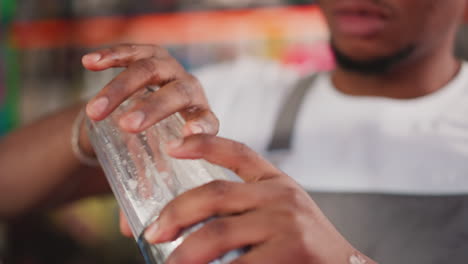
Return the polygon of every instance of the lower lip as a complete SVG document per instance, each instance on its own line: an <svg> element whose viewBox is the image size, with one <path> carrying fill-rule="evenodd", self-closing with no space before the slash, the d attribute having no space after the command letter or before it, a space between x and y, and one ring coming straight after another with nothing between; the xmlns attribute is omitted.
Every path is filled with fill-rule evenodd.
<svg viewBox="0 0 468 264"><path fill-rule="evenodd" d="M377 16L370 15L348 14L337 14L336 17L336 22L337 30L345 35L349 35L359 37L371 37L377 34L385 28L386 23L385 19Z"/></svg>

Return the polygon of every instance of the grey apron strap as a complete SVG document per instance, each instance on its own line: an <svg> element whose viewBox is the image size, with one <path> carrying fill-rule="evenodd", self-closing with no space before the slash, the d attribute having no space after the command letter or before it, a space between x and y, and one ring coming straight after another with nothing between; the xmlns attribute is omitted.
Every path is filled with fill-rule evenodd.
<svg viewBox="0 0 468 264"><path fill-rule="evenodd" d="M318 75L319 74L315 73L302 78L298 81L290 94L284 102L276 122L274 129L272 138L267 149L270 153L281 150L289 150L291 146L292 138L299 110L307 93L311 88Z"/></svg>

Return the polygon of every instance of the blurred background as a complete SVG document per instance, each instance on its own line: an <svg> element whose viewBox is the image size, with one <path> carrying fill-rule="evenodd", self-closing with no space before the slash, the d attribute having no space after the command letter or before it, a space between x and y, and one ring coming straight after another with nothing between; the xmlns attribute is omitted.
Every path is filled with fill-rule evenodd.
<svg viewBox="0 0 468 264"><path fill-rule="evenodd" d="M97 74L85 71L81 65L81 57L88 51L118 43L149 43L163 45L190 71L216 63L231 61L243 56L251 56L272 59L293 68L302 74L314 71L326 71L333 68L333 60L327 44L327 29L319 10L312 0L135 0L0 0L0 137L20 125L36 119L46 114L91 96L112 78L113 72ZM47 215L36 216L26 222L19 222L0 228L0 255L9 255L8 263L143 263L132 239L123 238L118 231L118 209L112 197L85 200ZM468 59L468 25L463 25L459 34L457 54Z"/></svg>

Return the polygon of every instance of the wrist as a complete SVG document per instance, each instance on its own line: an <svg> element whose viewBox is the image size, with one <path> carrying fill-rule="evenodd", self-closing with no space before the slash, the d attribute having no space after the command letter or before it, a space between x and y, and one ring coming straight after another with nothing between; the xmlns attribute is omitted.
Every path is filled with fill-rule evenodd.
<svg viewBox="0 0 468 264"><path fill-rule="evenodd" d="M72 129L71 140L71 145L74 156L84 165L91 166L99 166L96 156L90 142L85 125L85 115L84 111L80 111L77 115L73 123Z"/></svg>
<svg viewBox="0 0 468 264"><path fill-rule="evenodd" d="M80 148L84 154L90 157L96 157L94 150L90 141L86 127L85 120L83 120L80 125L80 129L79 136L78 144Z"/></svg>

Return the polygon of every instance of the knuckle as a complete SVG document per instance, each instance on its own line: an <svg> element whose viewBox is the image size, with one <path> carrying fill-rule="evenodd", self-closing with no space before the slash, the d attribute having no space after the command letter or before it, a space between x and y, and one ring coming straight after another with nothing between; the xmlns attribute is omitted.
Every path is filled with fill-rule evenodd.
<svg viewBox="0 0 468 264"><path fill-rule="evenodd" d="M193 105L186 107L181 113L187 122L192 122L195 120L203 120L203 113L199 105Z"/></svg>
<svg viewBox="0 0 468 264"><path fill-rule="evenodd" d="M156 69L157 69L155 60L149 59L141 59L136 62L134 67L136 67L137 71L141 72L146 76L150 77L154 79L157 79L158 73L157 75Z"/></svg>
<svg viewBox="0 0 468 264"><path fill-rule="evenodd" d="M272 179L276 177L279 177L277 176L281 174L277 172L268 171L264 173L263 173L261 177L260 178L265 180Z"/></svg>
<svg viewBox="0 0 468 264"><path fill-rule="evenodd" d="M140 46L135 44L126 44L128 45L128 49L133 52L137 52Z"/></svg>
<svg viewBox="0 0 468 264"><path fill-rule="evenodd" d="M307 234L304 234L307 232L296 232L295 241L292 245L292 252L295 252L295 255L305 260L311 260L315 258L315 254L310 245L310 240Z"/></svg>
<svg viewBox="0 0 468 264"><path fill-rule="evenodd" d="M207 116L207 121L218 126L219 124L219 120L218 118L212 110L208 110L208 112L206 116Z"/></svg>
<svg viewBox="0 0 468 264"><path fill-rule="evenodd" d="M121 45L114 46L109 49L109 54L112 59L117 62L127 62L129 58L127 56L132 54L132 50L131 49L130 44L119 44Z"/></svg>
<svg viewBox="0 0 468 264"><path fill-rule="evenodd" d="M116 98L124 98L127 92L126 88L127 89L129 87L126 80L121 78L117 78L106 86L104 89L108 94L108 96Z"/></svg>
<svg viewBox="0 0 468 264"><path fill-rule="evenodd" d="M137 45L128 43L123 43L125 44L121 44L115 47L115 52L121 52L128 53L132 53L137 51Z"/></svg>
<svg viewBox="0 0 468 264"><path fill-rule="evenodd" d="M175 91L178 95L179 100L181 100L181 104L185 106L190 106L192 103L192 99L191 86L186 82L181 81L177 81L175 82L174 83L174 89Z"/></svg>
<svg viewBox="0 0 468 264"><path fill-rule="evenodd" d="M189 73L187 73L186 76L187 81L191 83L191 84L195 87L193 88L202 89L202 86L200 82L197 77L196 77L193 75Z"/></svg>
<svg viewBox="0 0 468 264"><path fill-rule="evenodd" d="M288 223L287 227L286 228L293 230L299 229L302 227L302 223L301 216L297 209L287 204L288 205L283 205L278 211L278 215L277 219L281 225L284 225L284 223Z"/></svg>
<svg viewBox="0 0 468 264"><path fill-rule="evenodd" d="M153 52L154 56L160 58L167 57L169 56L169 52L164 48L158 45L153 45Z"/></svg>
<svg viewBox="0 0 468 264"><path fill-rule="evenodd" d="M205 234L210 237L217 238L221 237L227 233L229 228L229 224L224 220L220 219L218 219L210 222L205 225Z"/></svg>
<svg viewBox="0 0 468 264"><path fill-rule="evenodd" d="M124 44L123 48L125 53L127 53L129 55L129 59L133 59L132 58L137 56L140 50L138 45L132 44Z"/></svg>
<svg viewBox="0 0 468 264"><path fill-rule="evenodd" d="M260 159L260 157L255 153L244 143L237 142L233 141L230 141L231 146L230 150L232 150L233 155L238 162L238 164L257 164L257 163ZM242 166L238 166L237 170L234 172L239 173L241 169L242 171Z"/></svg>
<svg viewBox="0 0 468 264"><path fill-rule="evenodd" d="M196 148L203 156L209 155L214 152L217 146L216 137L212 135L206 134L202 134L198 136L198 140L199 139L197 143Z"/></svg>
<svg viewBox="0 0 468 264"><path fill-rule="evenodd" d="M306 201L305 196L301 189L291 184L287 184L284 186L282 186L278 193L277 199L282 202L287 203L286 204L288 208L292 208L297 211L303 209L306 205Z"/></svg>
<svg viewBox="0 0 468 264"><path fill-rule="evenodd" d="M216 200L220 200L224 199L231 190L231 186L229 182L221 180L217 180L210 183L209 183L207 187L213 196L216 197Z"/></svg>
<svg viewBox="0 0 468 264"><path fill-rule="evenodd" d="M123 45L116 45L118 46L113 46L109 48L109 53L113 55L118 54L121 49L122 49Z"/></svg>
<svg viewBox="0 0 468 264"><path fill-rule="evenodd" d="M232 141L231 144L232 144L232 148L235 154L240 158L244 159L248 159L250 155L250 149L247 145L243 143L237 142Z"/></svg>
<svg viewBox="0 0 468 264"><path fill-rule="evenodd" d="M166 56L162 58L171 70L171 71L175 78L183 80L188 81L187 74L188 74L184 67L180 64L178 60L174 58L168 53L167 56Z"/></svg>
<svg viewBox="0 0 468 264"><path fill-rule="evenodd" d="M206 116L208 116L206 119L206 123L209 124L208 128L212 129L206 132L209 134L211 134L216 135L219 131L219 120L214 113L210 110L209 109L209 114Z"/></svg>
<svg viewBox="0 0 468 264"><path fill-rule="evenodd" d="M282 212L283 216L290 222L295 224L294 227L299 221L299 217L295 209L292 208L288 206Z"/></svg>
<svg viewBox="0 0 468 264"><path fill-rule="evenodd" d="M178 211L176 206L172 206L174 205L171 203L169 203L162 211L160 215L160 219L161 218L163 217L169 221L166 222L171 223L176 223L173 221L176 221L178 219L180 219L180 214Z"/></svg>
<svg viewBox="0 0 468 264"><path fill-rule="evenodd" d="M120 44L102 50L101 52L105 57L109 59L116 65L122 65L120 66L126 65L132 62L133 57L138 53L138 45L130 44Z"/></svg>
<svg viewBox="0 0 468 264"><path fill-rule="evenodd" d="M314 255L313 254L308 247L308 246L304 241L300 240L297 240L293 247L292 252L296 252L293 254L299 258L299 259L308 260L314 259Z"/></svg>
<svg viewBox="0 0 468 264"><path fill-rule="evenodd" d="M208 104L204 91L203 87L199 79L192 75L187 73L184 77L182 77L190 86L192 97L196 98L195 100L200 104L205 106L205 108Z"/></svg>

